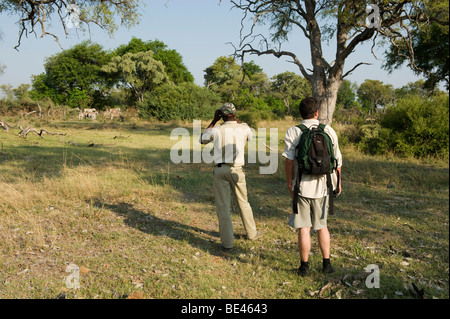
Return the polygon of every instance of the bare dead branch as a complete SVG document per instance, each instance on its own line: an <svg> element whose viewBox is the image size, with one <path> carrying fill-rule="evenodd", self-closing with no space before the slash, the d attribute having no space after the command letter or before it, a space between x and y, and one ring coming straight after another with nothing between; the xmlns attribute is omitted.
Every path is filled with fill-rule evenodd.
<svg viewBox="0 0 450 319"><path fill-rule="evenodd" d="M10 128L14 128L18 126L19 123L18 123L14 125L4 121L3 122L0 118L0 125L6 132L10 132L9 131Z"/></svg>
<svg viewBox="0 0 450 319"><path fill-rule="evenodd" d="M351 74L355 69L362 65L372 65L372 63L361 62L357 64L356 64L353 68L344 74L341 78L342 79L343 79L347 76Z"/></svg>
<svg viewBox="0 0 450 319"><path fill-rule="evenodd" d="M42 138L44 133L51 135L60 135L64 136L68 133L59 133L57 132L53 133L48 131L44 129L40 129L40 131L39 131L36 129L29 126L25 127L26 128L19 127L21 131L18 135L20 137L24 137L22 138L26 139L27 135L31 132L35 133Z"/></svg>

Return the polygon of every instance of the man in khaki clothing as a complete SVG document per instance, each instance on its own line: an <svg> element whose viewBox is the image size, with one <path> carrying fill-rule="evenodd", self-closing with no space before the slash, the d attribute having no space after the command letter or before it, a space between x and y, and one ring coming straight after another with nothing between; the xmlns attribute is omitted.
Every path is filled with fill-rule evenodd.
<svg viewBox="0 0 450 319"><path fill-rule="evenodd" d="M233 227L230 214L231 204L231 191L235 194L238 203L243 224L246 232L249 239L253 240L262 236L261 232L257 231L253 216L252 209L248 201L245 174L243 168L245 163L244 150L246 142L252 140L252 132L248 125L244 123L240 123L236 118L236 109L232 103L225 103L220 109L215 112L214 119L208 127L202 134L200 138L200 144L214 143L214 178L213 187L216 203L216 210L219 222L219 230L223 249L232 249L234 241ZM222 118L224 123L217 127L213 127Z"/></svg>

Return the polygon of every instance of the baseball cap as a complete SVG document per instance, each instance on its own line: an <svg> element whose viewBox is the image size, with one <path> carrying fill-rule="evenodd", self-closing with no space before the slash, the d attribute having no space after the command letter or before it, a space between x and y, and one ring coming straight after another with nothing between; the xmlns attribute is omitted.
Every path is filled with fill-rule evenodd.
<svg viewBox="0 0 450 319"><path fill-rule="evenodd" d="M235 106L231 103L228 102L221 106L220 111L225 115L232 115L236 114L236 110Z"/></svg>

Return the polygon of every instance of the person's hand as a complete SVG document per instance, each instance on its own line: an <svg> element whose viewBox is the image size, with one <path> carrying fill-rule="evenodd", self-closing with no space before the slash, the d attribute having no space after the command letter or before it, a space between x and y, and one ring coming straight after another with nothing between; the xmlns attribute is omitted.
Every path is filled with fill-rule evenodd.
<svg viewBox="0 0 450 319"><path fill-rule="evenodd" d="M292 200L294 198L294 194L292 189L292 185L288 184L287 186L290 192Z"/></svg>

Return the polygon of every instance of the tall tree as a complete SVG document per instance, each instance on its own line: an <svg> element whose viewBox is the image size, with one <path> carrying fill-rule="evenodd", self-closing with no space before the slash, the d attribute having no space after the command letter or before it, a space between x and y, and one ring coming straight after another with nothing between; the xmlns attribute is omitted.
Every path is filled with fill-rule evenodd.
<svg viewBox="0 0 450 319"><path fill-rule="evenodd" d="M378 80L365 80L360 86L357 91L358 98L363 108L367 110L370 113L376 110L377 106L385 106L388 104L393 102L395 95L395 91L392 85L388 84L383 84L383 82Z"/></svg>
<svg viewBox="0 0 450 319"><path fill-rule="evenodd" d="M85 100L94 101L96 97L102 96L104 88L108 86L107 83L108 79L101 70L102 66L109 62L110 58L106 51L104 51L101 45L93 43L89 41L85 41L46 59L44 66L45 72L41 75L33 77L33 91L32 95L35 97L49 96L55 103L61 103L75 107L79 106L78 103L81 97ZM81 103L86 107L87 102Z"/></svg>
<svg viewBox="0 0 450 319"><path fill-rule="evenodd" d="M121 24L127 27L131 27L137 23L139 19L139 0L103 0L99 1L93 0L79 0L75 1L57 0L2 0L0 3L0 14L5 13L19 16L18 24L19 26L19 35L16 49L20 46L23 35L34 34L40 33L40 37L51 36L59 43L59 39L57 35L49 31L52 26L50 21L57 21L62 25L65 35L67 36L70 28L75 27L80 30L90 29L90 25L96 25L111 34L118 28L115 19L118 15Z"/></svg>
<svg viewBox="0 0 450 319"><path fill-rule="evenodd" d="M286 109L286 114L291 114L290 103L292 102L310 95L311 93L311 86L309 82L303 77L292 72L287 71L277 75L272 78L272 82L271 86L274 96L278 97L282 99Z"/></svg>
<svg viewBox="0 0 450 319"><path fill-rule="evenodd" d="M337 97L337 105L341 105L341 107L346 108L351 108L354 104L356 96L356 92L358 88L357 84L353 84L348 80L343 80L343 81L339 89Z"/></svg>
<svg viewBox="0 0 450 319"><path fill-rule="evenodd" d="M240 83L241 89L248 89L249 93L250 93L256 96L261 95L268 90L270 85L269 80L266 74L264 73L262 68L253 61L248 62L244 62L242 70L245 75L242 80L240 78Z"/></svg>
<svg viewBox="0 0 450 319"><path fill-rule="evenodd" d="M350 74L358 67L368 63L363 61L353 66L345 72L344 67L347 59L360 43L372 39L374 43L379 38L396 39L403 38L407 41L411 41L408 37L411 27L414 23L427 20L425 8L432 0L379 0L375 1L337 0L232 0L234 7L243 11L241 35L241 41L236 48L235 55L244 59L246 54L267 55L272 55L279 58L286 57L299 68L302 75L312 84L312 95L319 99L320 106L319 117L320 122L330 124L332 120L339 88L344 78ZM282 45L291 35L293 30L299 31L309 42L311 68L306 67L304 56L304 52L297 54L293 52L282 50ZM323 42L334 38L336 42L335 54L331 63L326 60L323 53ZM264 36L258 28L262 25L268 25L271 31L270 35ZM369 9L365 6L372 3Z"/></svg>
<svg viewBox="0 0 450 319"><path fill-rule="evenodd" d="M208 67L204 70L205 74L204 76L205 82L205 86L209 88L215 92L219 93L226 99L233 100L237 95L241 89L240 84L243 78L243 72L242 68L238 65L233 57L227 57L223 56L216 59L216 60L212 66Z"/></svg>
<svg viewBox="0 0 450 319"><path fill-rule="evenodd" d="M120 85L129 90L134 101L140 102L144 101L144 94L152 90L159 85L168 82L169 78L164 70L164 66L162 62L153 58L153 51L146 51L148 52L128 53L122 56L116 56L106 65L101 69L105 72L117 76L120 80Z"/></svg>
<svg viewBox="0 0 450 319"><path fill-rule="evenodd" d="M176 50L168 49L167 45L163 42L158 40L148 41L144 42L143 40L133 37L128 44L121 45L113 52L116 54L122 56L127 53L136 53L140 52L153 51L153 58L163 63L165 67L165 71L169 77L169 78L174 84L178 84L186 82L194 83L194 78L185 65L184 65L182 57Z"/></svg>

